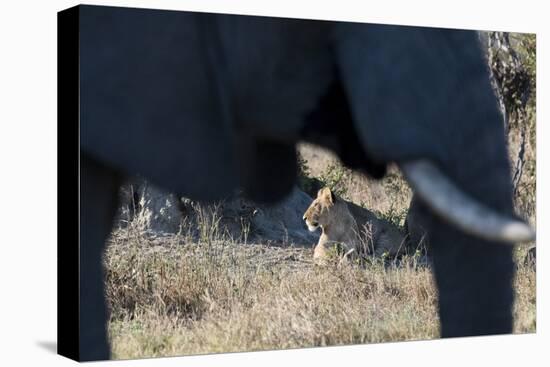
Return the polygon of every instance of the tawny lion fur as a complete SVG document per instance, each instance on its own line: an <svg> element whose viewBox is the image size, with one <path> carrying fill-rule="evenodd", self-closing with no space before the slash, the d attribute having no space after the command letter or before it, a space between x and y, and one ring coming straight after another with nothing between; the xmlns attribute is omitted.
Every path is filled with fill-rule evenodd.
<svg viewBox="0 0 550 367"><path fill-rule="evenodd" d="M327 259L331 251L336 245L340 245L345 255L358 256L372 254L379 257L385 253L391 256L400 255L404 250L404 237L397 228L387 221L378 218L370 211L340 198L333 194L329 188L325 187L319 191L317 197L308 208L303 217L310 231L314 231L319 227L323 230L314 251L314 260L323 261Z"/></svg>

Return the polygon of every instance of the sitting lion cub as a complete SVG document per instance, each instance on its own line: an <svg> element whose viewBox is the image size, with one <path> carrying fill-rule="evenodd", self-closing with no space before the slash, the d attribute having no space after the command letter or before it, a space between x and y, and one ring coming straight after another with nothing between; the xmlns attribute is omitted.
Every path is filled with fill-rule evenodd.
<svg viewBox="0 0 550 367"><path fill-rule="evenodd" d="M390 256L400 255L404 250L404 238L397 228L388 222L378 218L368 210L335 196L327 186L319 191L317 197L306 211L303 217L310 231L314 231L321 226L322 232L314 251L314 261L319 262L325 261L329 256L331 250L338 246L342 247L344 257L371 254L380 256L386 253Z"/></svg>

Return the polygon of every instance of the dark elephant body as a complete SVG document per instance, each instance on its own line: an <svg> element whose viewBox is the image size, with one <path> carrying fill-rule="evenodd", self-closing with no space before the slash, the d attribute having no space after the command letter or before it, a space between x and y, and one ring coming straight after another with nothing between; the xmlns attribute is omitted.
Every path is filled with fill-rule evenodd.
<svg viewBox="0 0 550 367"><path fill-rule="evenodd" d="M290 192L296 176L295 144L299 140L309 140L334 150L347 165L381 178L388 163L423 158L432 160L469 195L500 212L512 214L511 188L502 121L489 80L488 71L475 32L470 31L333 22L85 6L80 6L80 99L81 179L115 182L117 175L143 175L160 186L194 199L211 200L222 198L242 186L251 198L274 203ZM433 254L443 337L512 332L512 278L514 274L511 247L471 237L450 226L424 208L422 221L428 228ZM83 295L82 302L101 303L97 260L103 245L104 227L96 227L100 217L112 218L111 204L105 203L98 217L82 216L81 246L94 248L94 257L82 252L81 263L95 262L89 271L81 267L82 285L88 280L95 282L94 291ZM81 359L99 359L109 357L105 342L105 311L82 307L81 318ZM112 198L115 185L106 183L99 189L90 184L81 186L82 207L89 205L101 210L89 196ZM98 324L102 330L90 334Z"/></svg>

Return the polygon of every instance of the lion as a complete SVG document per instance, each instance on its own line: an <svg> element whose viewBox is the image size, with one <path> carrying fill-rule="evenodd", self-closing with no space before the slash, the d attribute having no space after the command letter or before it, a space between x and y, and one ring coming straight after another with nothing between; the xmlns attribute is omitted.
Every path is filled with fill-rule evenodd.
<svg viewBox="0 0 550 367"><path fill-rule="evenodd" d="M336 196L327 186L318 191L317 197L311 204L305 212L303 218L309 230L313 232L320 227L322 232L318 242L314 249L313 261L322 262L327 260L335 248L341 250L343 258L361 256L372 254L376 256L388 255L394 257L404 253L404 237L396 227L387 221L378 218L370 211Z"/></svg>

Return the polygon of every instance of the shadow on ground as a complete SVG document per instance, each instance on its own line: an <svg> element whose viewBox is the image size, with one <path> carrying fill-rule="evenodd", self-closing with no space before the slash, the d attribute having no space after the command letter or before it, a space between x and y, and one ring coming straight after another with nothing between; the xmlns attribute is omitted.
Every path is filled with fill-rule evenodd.
<svg viewBox="0 0 550 367"><path fill-rule="evenodd" d="M57 343L54 341L37 341L36 344L40 347L52 353L57 354Z"/></svg>

